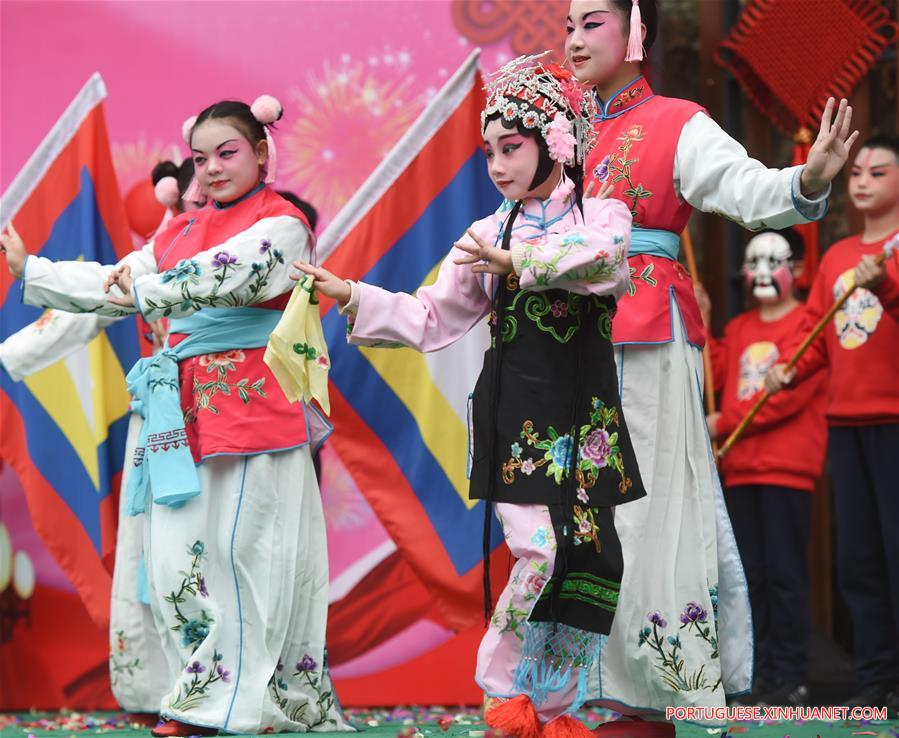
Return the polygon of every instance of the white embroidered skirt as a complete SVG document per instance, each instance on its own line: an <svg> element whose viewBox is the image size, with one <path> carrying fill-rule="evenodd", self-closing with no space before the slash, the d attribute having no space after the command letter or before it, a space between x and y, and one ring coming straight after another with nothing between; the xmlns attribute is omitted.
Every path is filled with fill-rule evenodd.
<svg viewBox="0 0 899 738"><path fill-rule="evenodd" d="M616 347L623 408L648 496L615 509L615 525L623 547L624 571L617 611L599 666L591 674L589 697L609 706L663 710L668 706L722 706L727 695L749 690L752 677L752 628L747 586L724 501L707 432L702 398L703 370L701 351L686 342L680 319L674 318L674 341L658 345L628 345Z"/></svg>

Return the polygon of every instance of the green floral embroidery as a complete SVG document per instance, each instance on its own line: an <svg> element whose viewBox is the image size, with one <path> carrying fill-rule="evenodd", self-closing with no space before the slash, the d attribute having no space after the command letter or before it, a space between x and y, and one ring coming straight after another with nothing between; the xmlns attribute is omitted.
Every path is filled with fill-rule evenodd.
<svg viewBox="0 0 899 738"><path fill-rule="evenodd" d="M332 724L336 725L335 719L329 716L335 705L333 688L327 675L327 656L325 655L325 665L320 671L318 664L312 656L305 653L301 660L296 663L293 677L298 677L301 684L308 688L315 696L315 702L310 702L307 698L302 703L290 706L291 700L284 694L290 688L283 674L285 666L282 662L278 663L276 672L269 681L269 688L275 702L286 716L293 722L303 724L309 729L319 728ZM311 705L314 705L317 717L314 721L307 714Z"/></svg>
<svg viewBox="0 0 899 738"><path fill-rule="evenodd" d="M562 275L559 271L559 262L572 253L589 248L589 245L580 232L573 231L563 236L559 248L555 250L549 258L544 259L536 250L545 243L545 237L526 240L522 242L523 257L521 271L528 270L534 275L536 286L548 286L562 278L569 281L595 282L612 280L622 257L620 256L614 260L610 260L610 255L604 249L598 252L592 264L568 270ZM618 243L622 240L620 236L616 236Z"/></svg>
<svg viewBox="0 0 899 738"><path fill-rule="evenodd" d="M623 495L632 485L632 480L625 474L623 458L618 443L618 433L615 429L621 424L617 408L606 406L600 398L593 397L591 407L590 422L581 426L578 433L578 460L575 468L579 497L583 503L587 501L586 491L595 485L602 470L608 468L620 474L619 490ZM517 470L528 476L541 467L546 467L546 476L552 476L558 486L568 477L572 454L574 429L562 435L552 426L548 426L545 439L535 430L533 422L528 420L523 423L520 438L525 441L528 447L544 452L543 457L526 456L519 443L513 445L510 458L503 464L502 473L504 484L514 484Z"/></svg>
<svg viewBox="0 0 899 738"><path fill-rule="evenodd" d="M613 156L609 166L610 172L615 174L612 184L623 181L628 185L621 194L630 200L629 207L632 217L637 218L636 207L640 200L651 197L653 193L645 189L641 183L634 183L632 179L631 166L638 162L639 158L630 158L631 150L635 143L642 141L645 136L641 125L633 125L616 140L622 142L616 151L620 152Z"/></svg>
<svg viewBox="0 0 899 738"><path fill-rule="evenodd" d="M656 652L657 668L660 672L662 681L675 692L706 690L714 691L721 685L721 678L711 684L705 673L705 663L692 672L688 672L682 651L683 647L680 634L664 635L669 623L660 612L654 612L647 617L652 626L643 626L638 637L638 647L647 646ZM719 655L717 638L708 622L708 612L700 603L688 602L679 617L681 624L679 630L691 633L710 647L709 659L718 659ZM710 589L712 597L714 619L717 621L717 586Z"/></svg>
<svg viewBox="0 0 899 738"><path fill-rule="evenodd" d="M498 629L500 633L512 632L519 640L524 640L524 635L522 629L526 622L529 615L529 610L517 607L511 598L509 602L503 610L495 612L491 619L491 624Z"/></svg>
<svg viewBox="0 0 899 738"><path fill-rule="evenodd" d="M198 358L199 366L206 368L207 373L216 372L215 379L202 383L194 374L192 392L196 405L185 414L185 422L193 422L200 410L207 410L216 415L220 411L212 402L213 397L218 393L229 397L234 390L244 404L249 404L252 392L263 398L267 397L264 387L265 378L260 378L251 383L249 379L245 377L235 382L228 382L227 377L228 373L236 370L236 364L244 362L246 358L244 351L237 349L224 352L202 355Z"/></svg>
<svg viewBox="0 0 899 738"><path fill-rule="evenodd" d="M268 239L262 239L260 252L264 257L264 261L251 263L251 279L248 289L242 292L235 292L221 296L219 292L229 274L229 269L233 270L240 265L235 256L224 251L216 253L211 263L214 274L213 288L208 295L194 295L191 286L199 284L199 279L203 272L198 262L193 259L185 259L178 262L175 267L163 273L161 281L165 283L171 282L179 287L181 299L176 301L165 297L158 302L151 299L145 299L147 311L162 311L162 316L167 317L174 311L195 311L205 307L235 307L254 304L263 300L262 292L275 268L285 263L283 251L272 248Z"/></svg>
<svg viewBox="0 0 899 738"><path fill-rule="evenodd" d="M127 637L122 629L116 632L115 643L110 650L110 667L111 683L113 687L117 687L126 673L129 678L133 678L136 672L143 669L139 656L132 658L129 652L132 639Z"/></svg>
<svg viewBox="0 0 899 738"><path fill-rule="evenodd" d="M188 594L196 605L201 598L209 597L206 582L201 570L201 563L205 558L205 544L199 539L186 548L191 560L189 570L180 572L182 578L179 589L165 596L164 600L172 605L176 624L170 629L181 634L181 645L194 654L209 635L211 627L215 621L204 608L199 607L195 615L190 616L182 607L188 603ZM205 664L198 660L189 661L184 671L191 676L190 681L179 685L178 694L171 704L172 709L185 711L197 706L208 697L208 687L217 682L230 682L231 672L223 667L223 655L214 650L211 661Z"/></svg>
<svg viewBox="0 0 899 738"><path fill-rule="evenodd" d="M657 287L658 281L652 276L655 266L654 262L649 262L637 276L635 267L629 267L630 277L627 291L630 296L636 294L637 287L635 281L641 281L651 287Z"/></svg>

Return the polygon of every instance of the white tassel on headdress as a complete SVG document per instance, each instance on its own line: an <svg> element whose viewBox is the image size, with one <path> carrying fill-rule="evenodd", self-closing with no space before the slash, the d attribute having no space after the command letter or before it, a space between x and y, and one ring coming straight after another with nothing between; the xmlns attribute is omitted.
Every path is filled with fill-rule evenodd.
<svg viewBox="0 0 899 738"><path fill-rule="evenodd" d="M625 62L639 62L643 60L644 56L642 38L642 18L638 0L632 0L632 7L630 17L630 29Z"/></svg>

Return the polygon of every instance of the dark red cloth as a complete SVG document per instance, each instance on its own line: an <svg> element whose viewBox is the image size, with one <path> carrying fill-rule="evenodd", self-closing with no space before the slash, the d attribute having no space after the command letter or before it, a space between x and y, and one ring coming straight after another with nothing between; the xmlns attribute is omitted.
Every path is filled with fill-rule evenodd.
<svg viewBox="0 0 899 738"><path fill-rule="evenodd" d="M896 256L886 262L887 277L873 292L858 289L803 356L797 366L797 378L802 380L821 367L829 367L825 414L830 425L855 425L899 422L899 270ZM859 234L835 243L824 255L806 305L803 324L794 341L794 349L845 290L845 282L863 255L881 253L888 238L869 244L863 243Z"/></svg>
<svg viewBox="0 0 899 738"><path fill-rule="evenodd" d="M725 487L746 486L777 486L812 491L816 480L820 476L826 450L826 426L823 415L826 378L823 372L819 372L794 390L774 395L757 415L744 434L722 461L721 469ZM727 324L723 339L709 339L716 390L721 392L721 414L716 429L722 438L730 434L754 405L763 387L764 374L776 363L786 361L785 350L794 340L804 319L804 309L798 307L777 321L763 322L757 309L739 315Z"/></svg>
<svg viewBox="0 0 899 738"><path fill-rule="evenodd" d="M865 75L889 43L894 42L899 27L891 18L887 8L874 0L750 0L728 36L721 44L715 60L730 71L743 88L750 100L787 135L792 135L803 125L817 131L820 117L828 97L849 97L858 80Z"/></svg>

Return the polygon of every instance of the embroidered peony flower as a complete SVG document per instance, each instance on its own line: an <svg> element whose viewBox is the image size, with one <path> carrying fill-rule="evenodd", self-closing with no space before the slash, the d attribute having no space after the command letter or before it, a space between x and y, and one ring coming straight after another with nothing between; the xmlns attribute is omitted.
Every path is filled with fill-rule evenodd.
<svg viewBox="0 0 899 738"><path fill-rule="evenodd" d="M568 311L568 306L567 302L560 300L556 300L551 304L550 308L552 313L554 317L558 318L563 317L567 317Z"/></svg>
<svg viewBox="0 0 899 738"><path fill-rule="evenodd" d="M610 169L611 155L606 155L598 165L594 168L593 173L597 180L604 183L608 180L610 173Z"/></svg>
<svg viewBox="0 0 899 738"><path fill-rule="evenodd" d="M182 646L187 647L202 643L209 634L209 626L207 622L200 620L191 620L181 626L182 640Z"/></svg>
<svg viewBox="0 0 899 738"><path fill-rule="evenodd" d="M194 661L184 670L188 673L199 674L205 672L206 668L198 661Z"/></svg>
<svg viewBox="0 0 899 738"><path fill-rule="evenodd" d="M557 438L554 442L549 452L551 460L556 466L566 470L571 460L572 445L572 440L571 436L566 434Z"/></svg>
<svg viewBox="0 0 899 738"><path fill-rule="evenodd" d="M214 255L212 262L213 266L217 268L225 267L237 263L237 258L236 256L225 251L220 251Z"/></svg>
<svg viewBox="0 0 899 738"><path fill-rule="evenodd" d="M216 671L222 681L226 683L230 683L230 678L231 672L225 669L220 665L216 666Z"/></svg>
<svg viewBox="0 0 899 738"><path fill-rule="evenodd" d="M663 629L667 627L667 622L662 616L659 612L654 612L649 615L649 621Z"/></svg>
<svg viewBox="0 0 899 738"><path fill-rule="evenodd" d="M259 250L261 254L266 254L272 246L271 240L267 239L262 239L260 242L260 248Z"/></svg>
<svg viewBox="0 0 899 738"><path fill-rule="evenodd" d="M525 582L525 588L528 593L539 594L545 585L546 581L544 577L532 574L528 576Z"/></svg>
<svg viewBox="0 0 899 738"><path fill-rule="evenodd" d="M296 668L297 672L307 672L314 671L317 667L317 662L312 657L307 654L305 654L300 662L296 663Z"/></svg>
<svg viewBox="0 0 899 738"><path fill-rule="evenodd" d="M582 457L587 459L599 468L603 468L607 465L611 450L609 441L610 437L608 433L602 428L598 428L591 432L587 437L581 447L581 453Z"/></svg>
<svg viewBox="0 0 899 738"><path fill-rule="evenodd" d="M627 130L626 136L634 141L638 141L643 139L643 133L642 126L638 125L634 125Z"/></svg>
<svg viewBox="0 0 899 738"><path fill-rule="evenodd" d="M545 547L548 543L547 529L541 526L536 529L530 540L532 544L540 548Z"/></svg>
<svg viewBox="0 0 899 738"><path fill-rule="evenodd" d="M587 492L583 487L579 487L577 491L577 496L578 500L585 504L589 503L589 496Z"/></svg>
<svg viewBox="0 0 899 738"><path fill-rule="evenodd" d="M550 158L559 162L567 163L573 161L576 138L572 135L570 122L564 114L558 113L549 126L545 136Z"/></svg>
<svg viewBox="0 0 899 738"><path fill-rule="evenodd" d="M590 535L593 531L593 525L589 519L584 518L579 521L578 529L579 533Z"/></svg>
<svg viewBox="0 0 899 738"><path fill-rule="evenodd" d="M198 540L190 547L190 553L195 556L200 556L204 553L205 547L202 541Z"/></svg>
<svg viewBox="0 0 899 738"><path fill-rule="evenodd" d="M536 470L536 466L533 460L529 458L522 463L521 470L525 475L529 476Z"/></svg>
<svg viewBox="0 0 899 738"><path fill-rule="evenodd" d="M239 349L229 350L230 351L201 355L199 358L199 365L207 368L207 372L212 372L221 367L228 371L232 371L236 368L233 364L245 362L246 358L245 352Z"/></svg>
<svg viewBox="0 0 899 738"><path fill-rule="evenodd" d="M161 280L164 284L173 280L176 284L181 284L189 281L195 284L199 282L199 276L203 274L197 261L192 259L182 259L172 268L163 273Z"/></svg>
<svg viewBox="0 0 899 738"><path fill-rule="evenodd" d="M315 361L317 365L323 368L329 368L329 362L326 356L319 354Z"/></svg>
<svg viewBox="0 0 899 738"><path fill-rule="evenodd" d="M707 612L702 606L695 602L691 602L686 605L684 612L680 616L680 621L685 625L696 622L706 623L707 617Z"/></svg>

